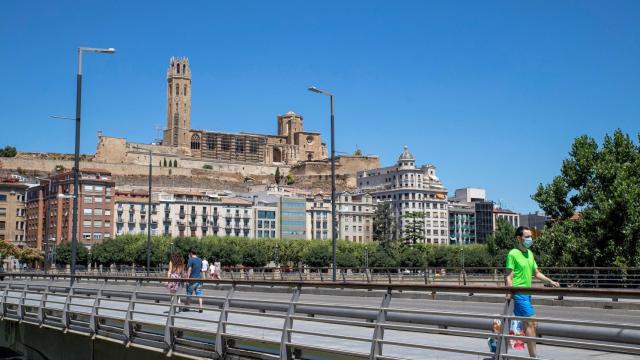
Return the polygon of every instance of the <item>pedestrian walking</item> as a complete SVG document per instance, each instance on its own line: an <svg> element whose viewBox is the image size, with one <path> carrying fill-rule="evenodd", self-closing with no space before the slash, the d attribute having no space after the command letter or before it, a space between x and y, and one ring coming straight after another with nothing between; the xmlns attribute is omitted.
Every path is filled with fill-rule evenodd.
<svg viewBox="0 0 640 360"><path fill-rule="evenodd" d="M212 266L212 278L215 279L221 279L221 264L219 261L215 261Z"/></svg>
<svg viewBox="0 0 640 360"><path fill-rule="evenodd" d="M195 279L202 280L202 260L198 257L195 249L191 249L189 253L189 259L187 263L187 271L189 279ZM203 311L202 288L202 281L190 281L187 286L186 289L187 296L186 303L187 306L184 311L190 311L189 307L191 298L194 294L198 297L199 305L199 312L202 313Z"/></svg>
<svg viewBox="0 0 640 360"><path fill-rule="evenodd" d="M516 229L516 247L509 252L506 259L506 285L510 287L520 287L531 288L532 284L532 276L555 287L559 287L559 283L548 278L539 270L532 251L528 249L533 245L532 233L528 227L521 226ZM537 324L534 319L535 313L531 301L531 295L520 293L513 295L515 316L530 318L531 319L523 321L525 335L532 338L536 337ZM536 341L527 341L527 346L530 357L535 359L539 358L536 349ZM506 296L510 298L510 294Z"/></svg>
<svg viewBox="0 0 640 360"><path fill-rule="evenodd" d="M201 270L202 274L202 277L206 279L208 276L209 263L206 258L203 258L202 261L202 266Z"/></svg>
<svg viewBox="0 0 640 360"><path fill-rule="evenodd" d="M185 266L185 262L183 256L177 252L171 254L167 276L167 277L171 279L175 279L175 281L171 281L166 285L171 295L174 296L178 293L179 290L182 286L182 282L178 280L183 277ZM177 302L180 306L181 303L181 299L178 295ZM180 309L178 306L178 311Z"/></svg>

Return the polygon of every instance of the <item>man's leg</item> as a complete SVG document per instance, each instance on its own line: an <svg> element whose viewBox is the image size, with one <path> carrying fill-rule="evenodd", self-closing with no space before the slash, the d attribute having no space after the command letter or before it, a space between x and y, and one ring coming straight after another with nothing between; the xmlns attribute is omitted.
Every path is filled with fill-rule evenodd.
<svg viewBox="0 0 640 360"><path fill-rule="evenodd" d="M195 290L197 297L198 295L199 307L201 313L203 309L202 288L202 283L197 283L196 286L196 290Z"/></svg>
<svg viewBox="0 0 640 360"><path fill-rule="evenodd" d="M532 318L532 319L524 322L525 334L527 337L531 337L535 338L537 335L536 336L537 323L533 317ZM526 341L529 354L530 357L536 357L537 355L536 342L534 341Z"/></svg>

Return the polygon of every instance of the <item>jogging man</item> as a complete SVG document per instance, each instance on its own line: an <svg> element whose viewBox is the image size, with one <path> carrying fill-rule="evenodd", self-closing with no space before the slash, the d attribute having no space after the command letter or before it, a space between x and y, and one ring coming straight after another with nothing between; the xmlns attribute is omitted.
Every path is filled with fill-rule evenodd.
<svg viewBox="0 0 640 360"><path fill-rule="evenodd" d="M195 249L191 249L189 252L189 259L187 265L187 272L190 279L202 279L202 260L198 257ZM198 297L199 305L199 312L202 313L203 311L202 288L202 282L198 281L199 282L189 282L186 289L187 295L186 302L187 308L183 311L189 311L188 307L190 304L191 297L194 293Z"/></svg>
<svg viewBox="0 0 640 360"><path fill-rule="evenodd" d="M506 285L510 287L525 287L530 288L532 285L532 277L534 276L538 279L547 283L555 287L559 287L559 283L548 278L539 271L533 253L529 249L533 244L532 234L529 228L521 226L516 229L516 247L508 253L506 261ZM531 296L524 294L513 294L514 306L514 316L533 318L535 313L531 303ZM536 329L537 325L534 319L523 321L526 337L536 337ZM531 358L537 358L536 343L530 340L527 344L529 354Z"/></svg>

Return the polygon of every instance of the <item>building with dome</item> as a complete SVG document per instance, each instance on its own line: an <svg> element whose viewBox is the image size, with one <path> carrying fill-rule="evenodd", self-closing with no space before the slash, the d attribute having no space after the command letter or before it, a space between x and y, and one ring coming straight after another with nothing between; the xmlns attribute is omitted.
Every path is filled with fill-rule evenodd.
<svg viewBox="0 0 640 360"><path fill-rule="evenodd" d="M394 166L362 171L357 172L357 182L358 190L369 193L377 202L389 202L392 206L398 228L398 237L402 238L406 226L405 215L410 212L421 212L424 216L424 242L431 244L449 244L447 190L437 176L435 166L428 164L417 167L415 158L406 145Z"/></svg>

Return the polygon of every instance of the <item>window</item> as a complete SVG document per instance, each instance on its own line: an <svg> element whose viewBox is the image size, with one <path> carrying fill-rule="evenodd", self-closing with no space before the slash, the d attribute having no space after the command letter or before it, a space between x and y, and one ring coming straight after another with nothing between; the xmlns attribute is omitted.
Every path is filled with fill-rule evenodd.
<svg viewBox="0 0 640 360"><path fill-rule="evenodd" d="M102 215L103 213L103 209L99 208L97 208L93 210L93 214L96 215Z"/></svg>
<svg viewBox="0 0 640 360"><path fill-rule="evenodd" d="M111 222L108 220L104 222L104 226L106 227L110 227L111 226Z"/></svg>
<svg viewBox="0 0 640 360"><path fill-rule="evenodd" d="M102 234L100 233L94 233L93 235L93 239L96 240L101 240L102 238Z"/></svg>
<svg viewBox="0 0 640 360"><path fill-rule="evenodd" d="M216 149L215 148L215 138L211 135L210 135L206 137L206 141L207 149L212 150Z"/></svg>
<svg viewBox="0 0 640 360"><path fill-rule="evenodd" d="M93 203L93 198L90 196L85 196L83 201L85 204L89 204Z"/></svg>
<svg viewBox="0 0 640 360"><path fill-rule="evenodd" d="M4 230L6 226L6 222L4 221L0 221L0 230Z"/></svg>
<svg viewBox="0 0 640 360"><path fill-rule="evenodd" d="M185 83L183 91L183 95L186 96L187 94L187 86Z"/></svg>
<svg viewBox="0 0 640 360"><path fill-rule="evenodd" d="M102 192L104 188L103 186L99 185L95 185L94 190L97 192Z"/></svg>
<svg viewBox="0 0 640 360"><path fill-rule="evenodd" d="M112 236L108 233L104 233L103 237L104 239L108 239Z"/></svg>
<svg viewBox="0 0 640 360"><path fill-rule="evenodd" d="M84 185L84 191L91 192L89 191L93 191L93 186L91 185Z"/></svg>
<svg viewBox="0 0 640 360"><path fill-rule="evenodd" d="M95 220L93 225L95 226L93 227L102 227L102 221L99 220Z"/></svg>
<svg viewBox="0 0 640 360"><path fill-rule="evenodd" d="M92 209L90 208L84 208L83 210L83 214L86 215L91 215L92 213Z"/></svg>
<svg viewBox="0 0 640 360"><path fill-rule="evenodd" d="M104 212L104 213L106 216L110 216L111 215L111 211L110 209L106 209Z"/></svg>
<svg viewBox="0 0 640 360"><path fill-rule="evenodd" d="M91 227L92 223L92 221L90 220L83 220L83 227Z"/></svg>
<svg viewBox="0 0 640 360"><path fill-rule="evenodd" d="M84 240L90 240L91 238L91 233L83 233L82 236Z"/></svg>
<svg viewBox="0 0 640 360"><path fill-rule="evenodd" d="M200 149L200 136L196 134L194 134L191 139L191 149Z"/></svg>
<svg viewBox="0 0 640 360"><path fill-rule="evenodd" d="M95 197L94 200L95 203L101 203L103 202L103 198L101 197Z"/></svg>
<svg viewBox="0 0 640 360"><path fill-rule="evenodd" d="M6 208L0 208L0 215L6 215Z"/></svg>
<svg viewBox="0 0 640 360"><path fill-rule="evenodd" d="M241 139L236 139L236 153L244 153L244 141Z"/></svg>

